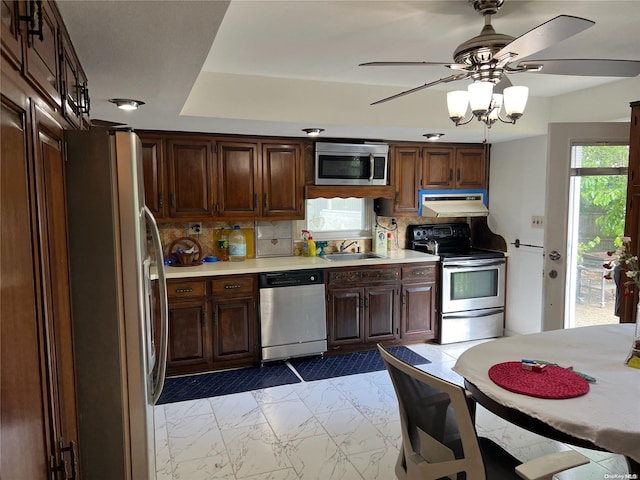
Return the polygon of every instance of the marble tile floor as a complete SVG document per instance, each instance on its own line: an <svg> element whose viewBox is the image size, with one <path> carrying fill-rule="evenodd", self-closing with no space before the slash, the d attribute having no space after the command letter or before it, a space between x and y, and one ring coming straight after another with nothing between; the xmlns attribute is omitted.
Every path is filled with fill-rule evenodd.
<svg viewBox="0 0 640 480"><path fill-rule="evenodd" d="M332 379L294 384L223 396L163 405L155 408L157 480L395 480L394 468L401 440L399 419L394 390L386 371L382 371ZM539 436L510 424L478 406L477 419L478 434L495 440L522 461L571 447ZM556 475L557 480L601 480L605 478L620 478L628 471L623 456L575 448L592 460L590 464ZM433 363L419 367L461 385L462 379L450 369L459 355L477 341L449 345L414 345L410 347Z"/></svg>

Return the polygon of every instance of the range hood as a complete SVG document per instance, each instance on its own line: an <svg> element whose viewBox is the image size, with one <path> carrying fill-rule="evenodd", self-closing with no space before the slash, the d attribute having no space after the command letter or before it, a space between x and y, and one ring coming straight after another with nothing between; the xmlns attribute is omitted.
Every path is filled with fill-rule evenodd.
<svg viewBox="0 0 640 480"><path fill-rule="evenodd" d="M421 202L419 216L438 218L461 217L473 217L488 216L489 213L486 202L486 190L420 190L419 194Z"/></svg>

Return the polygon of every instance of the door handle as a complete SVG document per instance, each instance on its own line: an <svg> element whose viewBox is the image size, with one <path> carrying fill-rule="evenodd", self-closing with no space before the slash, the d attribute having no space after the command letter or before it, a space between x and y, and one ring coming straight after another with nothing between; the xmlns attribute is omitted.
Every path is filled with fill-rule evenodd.
<svg viewBox="0 0 640 480"><path fill-rule="evenodd" d="M560 253L558 251L554 250L549 254L549 256L550 260L555 261L559 261L562 257Z"/></svg>

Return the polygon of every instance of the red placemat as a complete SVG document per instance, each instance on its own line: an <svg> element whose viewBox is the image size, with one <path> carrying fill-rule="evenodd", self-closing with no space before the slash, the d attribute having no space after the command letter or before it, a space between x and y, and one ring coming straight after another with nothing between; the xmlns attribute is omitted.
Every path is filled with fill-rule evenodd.
<svg viewBox="0 0 640 480"><path fill-rule="evenodd" d="M546 366L543 372L539 373L522 369L521 362L504 362L492 366L488 372L490 379L499 386L513 392L530 396L549 399L563 399L576 397L586 394L589 390L589 385L586 380L573 372L557 366Z"/></svg>

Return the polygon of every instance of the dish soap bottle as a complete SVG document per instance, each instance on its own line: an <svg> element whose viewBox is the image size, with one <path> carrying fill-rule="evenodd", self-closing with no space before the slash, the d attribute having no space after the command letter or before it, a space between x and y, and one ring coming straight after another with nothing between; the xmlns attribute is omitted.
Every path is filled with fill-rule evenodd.
<svg viewBox="0 0 640 480"><path fill-rule="evenodd" d="M302 243L302 256L309 256L309 238L310 234L308 230L304 229L303 231L302 229L302 238L303 242Z"/></svg>
<svg viewBox="0 0 640 480"><path fill-rule="evenodd" d="M244 261L246 258L246 240L244 235L240 229L239 225L235 225L232 232L229 236L229 257L230 261Z"/></svg>
<svg viewBox="0 0 640 480"><path fill-rule="evenodd" d="M217 242L217 255L220 261L229 261L229 239L224 227L222 228L219 235Z"/></svg>
<svg viewBox="0 0 640 480"><path fill-rule="evenodd" d="M316 245L311 235L310 234L308 241L308 256L311 257L315 257L316 255Z"/></svg>

